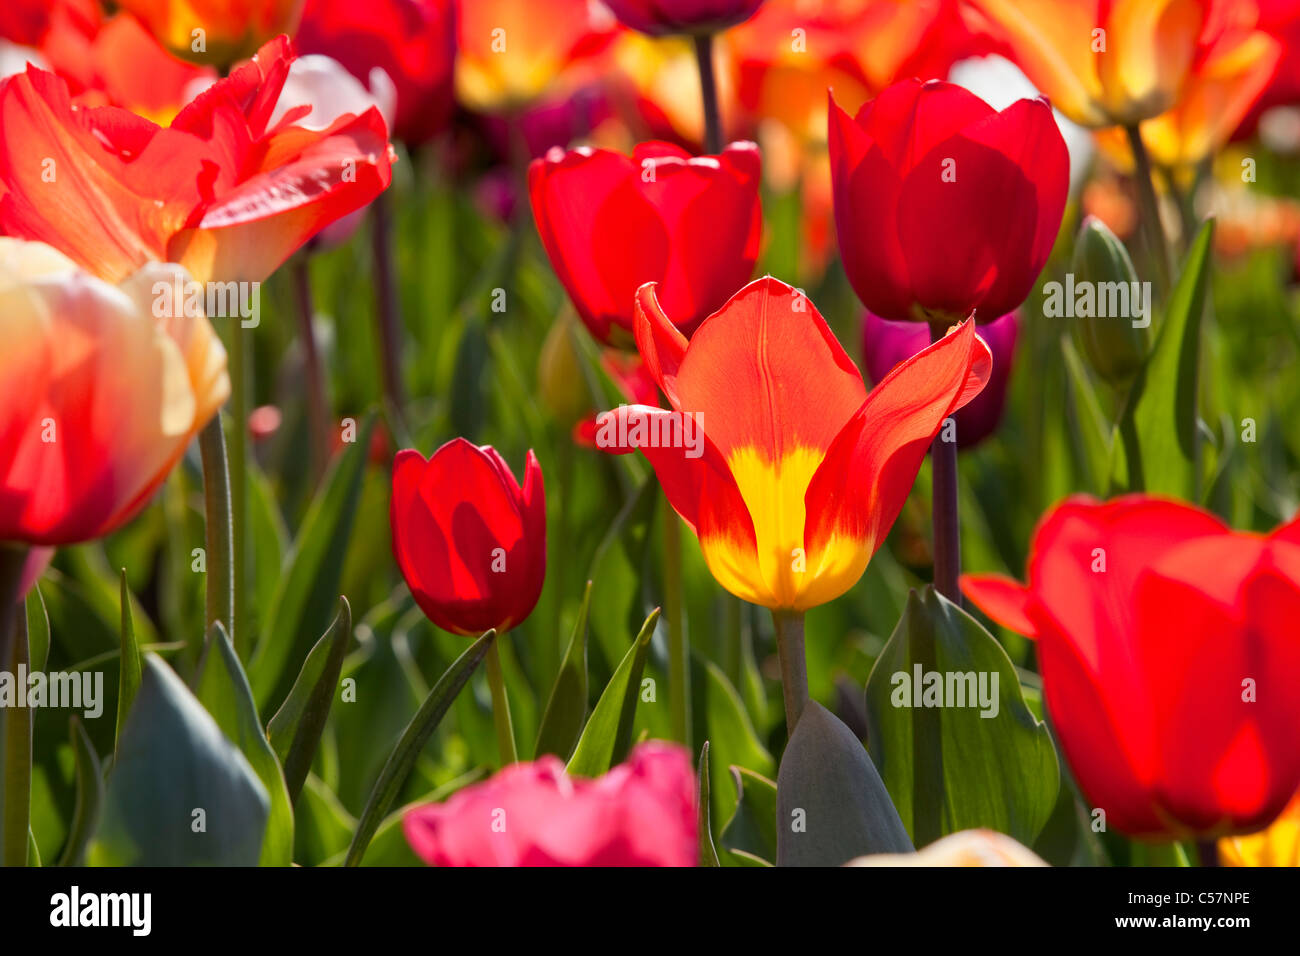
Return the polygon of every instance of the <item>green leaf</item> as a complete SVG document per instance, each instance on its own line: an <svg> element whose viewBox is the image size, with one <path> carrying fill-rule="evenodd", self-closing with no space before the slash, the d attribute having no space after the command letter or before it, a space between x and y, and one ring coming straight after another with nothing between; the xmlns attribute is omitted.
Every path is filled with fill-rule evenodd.
<svg viewBox="0 0 1300 956"><path fill-rule="evenodd" d="M641 677L649 645L660 611L657 607L650 614L604 690L583 731L567 767L569 774L590 777L598 777L623 760L630 746L637 703L639 698Z"/></svg>
<svg viewBox="0 0 1300 956"><path fill-rule="evenodd" d="M1102 411L1092 383L1073 344L1064 335L1061 339L1061 349L1070 389L1068 410L1078 471L1086 490L1098 495L1106 493L1111 454L1110 447L1110 426Z"/></svg>
<svg viewBox="0 0 1300 956"><path fill-rule="evenodd" d="M697 774L698 813L697 822L699 845L699 865L703 867L716 867L720 866L711 831L709 805L709 743L706 739L702 747Z"/></svg>
<svg viewBox="0 0 1300 956"><path fill-rule="evenodd" d="M268 734L271 746L282 763L286 784L291 801L295 803L310 770L338 687L341 670L352 636L351 608L345 597L339 597L337 614L329 629L311 650L289 694L268 724Z"/></svg>
<svg viewBox="0 0 1300 956"><path fill-rule="evenodd" d="M365 468L374 416L367 416L350 446L338 457L309 508L282 575L249 668L259 712L264 712L272 700L281 699L288 691L285 669L288 661L305 658L312 635L322 634L328 627L339 584Z"/></svg>
<svg viewBox="0 0 1300 956"><path fill-rule="evenodd" d="M182 866L187 865L256 866L271 806L266 789L244 755L228 739L181 679L153 653L143 657L142 681L116 752L101 814L86 856L90 865Z"/></svg>
<svg viewBox="0 0 1300 956"><path fill-rule="evenodd" d="M294 826L293 811L279 762L262 727L248 682L233 646L219 621L212 628L196 681L197 696L229 740L235 743L258 775L271 801L261 853L261 865L287 866L292 863Z"/></svg>
<svg viewBox="0 0 1300 956"><path fill-rule="evenodd" d="M868 680L866 697L871 755L916 846L923 846L956 831L982 827L1005 832L1029 847L1053 812L1060 783L1056 754L1046 726L1035 717L1026 703L1015 668L1001 646L977 621L929 587L910 593L905 613L877 661ZM932 686L932 674L938 674L942 685Z"/></svg>
<svg viewBox="0 0 1300 956"><path fill-rule="evenodd" d="M587 623L592 587L590 579L586 585L571 638L546 706L539 731L535 749L536 756L551 753L567 760L581 733L586 718L588 690L587 649L588 632Z"/></svg>
<svg viewBox="0 0 1300 956"><path fill-rule="evenodd" d="M711 810L721 819L734 805L737 798L732 777L722 769L733 765L747 768L767 777L776 773L776 762L759 738L739 694L720 667L692 653L692 710L694 739L710 740L711 761L715 766L711 780L712 802Z"/></svg>
<svg viewBox="0 0 1300 956"><path fill-rule="evenodd" d="M131 596L127 581L126 571L124 567L120 573L121 613L119 668L119 683L115 740L120 740L126 718L139 686L141 678L141 669L139 649L135 632L131 607Z"/></svg>
<svg viewBox="0 0 1300 956"><path fill-rule="evenodd" d="M735 785L737 796L735 811L719 833L719 841L727 853L740 865L774 865L777 847L776 826L777 786L774 781L751 770L733 765L729 769Z"/></svg>
<svg viewBox="0 0 1300 956"><path fill-rule="evenodd" d="M814 700L806 705L783 755L777 779L777 866L837 866L864 854L911 852L912 845L884 784L858 738L841 721Z"/></svg>
<svg viewBox="0 0 1300 956"><path fill-rule="evenodd" d="M1152 354L1134 382L1116 432L1112 491L1144 491L1200 500L1201 455L1197 408L1201 321L1204 313L1213 229L1212 219L1202 226L1187 255L1182 272L1170 296Z"/></svg>
<svg viewBox="0 0 1300 956"><path fill-rule="evenodd" d="M7 706L0 709L0 866L25 866L29 860L29 849L33 740L33 708ZM7 641L0 635L0 672L7 672L15 682L20 669L25 669L30 663L26 613L20 614L11 606L0 612L12 615L15 626L0 629L9 630ZM15 687L16 694L27 694L27 687Z"/></svg>
<svg viewBox="0 0 1300 956"><path fill-rule="evenodd" d="M368 799L348 850L345 866L355 866L360 862L372 837L400 791L424 746L451 704L486 654L496 637L495 630L489 630L465 650L437 682L402 734L380 773Z"/></svg>
<svg viewBox="0 0 1300 956"><path fill-rule="evenodd" d="M74 714L70 719L70 731L75 760L76 796L70 831L58 862L60 866L81 866L104 796L104 787L101 764L80 719Z"/></svg>
<svg viewBox="0 0 1300 956"><path fill-rule="evenodd" d="M50 643L50 625L47 611L39 583L27 594L26 607L30 664L32 671L45 671Z"/></svg>

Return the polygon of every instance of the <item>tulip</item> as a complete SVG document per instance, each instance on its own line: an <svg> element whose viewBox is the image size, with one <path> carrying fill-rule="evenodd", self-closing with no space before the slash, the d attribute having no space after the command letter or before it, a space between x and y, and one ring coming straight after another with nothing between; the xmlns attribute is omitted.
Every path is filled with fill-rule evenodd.
<svg viewBox="0 0 1300 956"><path fill-rule="evenodd" d="M956 444L960 450L976 446L995 431L1000 421L1014 361L1020 322L1016 313L1009 313L980 328L978 333L988 346L993 359L992 373L988 384L980 394L954 415ZM864 318L863 341L864 366L871 381L880 383L895 366L925 349L931 342L928 330L918 323L884 320L867 311Z"/></svg>
<svg viewBox="0 0 1300 956"><path fill-rule="evenodd" d="M715 33L748 19L759 9L764 0L605 0L605 4L625 26L650 35Z"/></svg>
<svg viewBox="0 0 1300 956"><path fill-rule="evenodd" d="M630 157L608 150L552 151L529 167L529 190L538 231L554 268L585 325L600 342L627 341L634 326L633 305L637 290L646 281L658 282L662 299L682 330L688 333L750 278L758 254L761 228L759 150L753 143L733 143L718 155L691 158L685 151L664 142L641 143Z"/></svg>
<svg viewBox="0 0 1300 956"><path fill-rule="evenodd" d="M506 768L487 781L460 790L444 803L415 807L403 816L403 831L414 852L432 866L693 866L697 858L697 819L695 781L686 749L655 740L636 745L625 762L595 780L567 776L563 763L553 755Z"/></svg>
<svg viewBox="0 0 1300 956"><path fill-rule="evenodd" d="M1127 385L1144 365L1149 351L1148 316L1145 324L1134 324L1139 316L1135 315L1082 316L1076 319L1074 329L1075 337L1090 365L1103 380L1117 386ZM1090 283L1093 289L1105 288L1107 284L1120 283L1127 289L1138 289L1137 275L1125 246L1101 221L1089 215L1080 228L1072 260L1072 270L1078 283Z"/></svg>
<svg viewBox="0 0 1300 956"><path fill-rule="evenodd" d="M851 118L832 100L829 133L837 233L846 272L863 305L885 319L926 321L941 328L974 312L977 321L992 321L1023 303L1046 261L1059 229L1068 188L1069 156L1049 106L1042 100L1020 100L999 113L962 88L943 81L896 83Z"/></svg>
<svg viewBox="0 0 1300 956"><path fill-rule="evenodd" d="M0 236L0 324L7 330L0 374L0 542L56 547L101 537L117 529L142 509L201 428L215 415L230 393L225 350L202 314L173 314L161 307L154 286L188 279L178 266L152 263L116 286L85 273L72 260L44 244Z"/></svg>
<svg viewBox="0 0 1300 956"><path fill-rule="evenodd" d="M1197 40L1210 11L1212 0L971 0L974 6L988 16L1012 50L1016 62L1053 105L1074 122L1087 127L1130 126L1159 115L1173 105L1183 87L1194 58Z"/></svg>
<svg viewBox="0 0 1300 956"><path fill-rule="evenodd" d="M601 59L620 27L603 5L585 0L550 0L543 4L532 0L457 0L457 58L455 72L456 97L468 109L484 112L513 112L544 97L558 98L571 93L583 83L601 78Z"/></svg>
<svg viewBox="0 0 1300 956"><path fill-rule="evenodd" d="M295 111L273 127L270 122L295 55L282 37L195 99L165 129L123 109L76 110L64 81L35 67L0 84L0 122L7 133L0 145L0 229L9 234L49 242L89 271L111 281L120 280L151 260L180 262L199 281L260 281L324 226L369 202L390 183L392 154L379 110L341 116L322 131L296 124L306 109Z"/></svg>
<svg viewBox="0 0 1300 956"><path fill-rule="evenodd" d="M372 0L364 5L348 0L308 0L294 41L301 52L323 54L341 62L356 79L374 91L373 72L381 69L396 91L396 113L391 128L394 137L416 146L439 134L450 121L454 102L455 0Z"/></svg>
<svg viewBox="0 0 1300 956"><path fill-rule="evenodd" d="M139 18L161 43L177 56L199 62L221 66L228 65L251 55L276 35L294 32L302 10L303 0L119 0L118 6Z"/></svg>
<svg viewBox="0 0 1300 956"><path fill-rule="evenodd" d="M1218 841L1217 850L1221 865L1241 867L1300 867L1300 793L1266 829L1255 833L1239 836L1222 838Z"/></svg>
<svg viewBox="0 0 1300 956"><path fill-rule="evenodd" d="M1290 690L1300 684L1300 649L1293 624L1300 611L1300 521L1266 536L1234 532L1213 515L1178 501L1130 494L1102 504L1082 496L1068 499L1048 513L1035 532L1029 559L1027 586L998 575L968 575L962 581L965 594L1000 624L1037 640L1046 707L1080 787L1093 807L1104 811L1106 826L1143 839L1209 838L1258 830L1277 817L1300 786L1300 699Z"/></svg>
<svg viewBox="0 0 1300 956"><path fill-rule="evenodd" d="M393 553L420 609L439 627L457 634L475 635L492 628L502 632L522 622L537 604L545 573L545 500L541 468L534 454L529 451L522 490L499 453L490 446L478 447L459 437L441 446L428 460L413 449L400 450L394 462L391 518Z"/></svg>

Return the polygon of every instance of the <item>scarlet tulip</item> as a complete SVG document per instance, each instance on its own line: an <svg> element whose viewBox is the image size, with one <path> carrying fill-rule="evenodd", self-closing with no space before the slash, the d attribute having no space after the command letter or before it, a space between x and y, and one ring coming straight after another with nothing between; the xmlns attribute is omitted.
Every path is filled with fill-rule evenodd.
<svg viewBox="0 0 1300 956"><path fill-rule="evenodd" d="M395 458L390 514L393 552L397 563L419 607L439 627L458 634L475 635L489 629L508 630L526 619L538 600L545 575L546 553L545 499L541 467L531 450L527 456L525 480L522 489L502 457L490 446L477 446L459 437L442 446L427 460L416 450L401 450Z"/></svg>
<svg viewBox="0 0 1300 956"><path fill-rule="evenodd" d="M954 414L956 444L961 449L974 447L994 432L1000 421L1014 361L1020 320L1013 311L978 329L994 360L989 384L968 405ZM881 382L895 366L921 351L931 343L929 330L922 324L884 320L867 311L864 318L863 341L863 358L868 377L873 382Z"/></svg>
<svg viewBox="0 0 1300 956"><path fill-rule="evenodd" d="M829 133L837 233L846 273L864 306L884 318L946 324L974 313L977 321L991 321L1021 305L1047 260L1060 226L1068 189L1069 156L1051 110L1043 100L1019 100L1000 113L963 88L943 81L896 83L850 118L832 99Z"/></svg>
<svg viewBox="0 0 1300 956"><path fill-rule="evenodd" d="M670 504L698 535L705 560L718 583L742 599L776 610L802 611L834 599L854 585L903 506L927 448L946 417L975 397L990 376L991 355L969 321L894 369L869 395L859 372L810 302L798 291L773 278L752 281L700 326L689 342L660 307L653 282L637 294L636 335L638 349L673 410L634 404L604 414L596 438L598 446L618 452L640 448L654 467Z"/></svg>
<svg viewBox="0 0 1300 956"><path fill-rule="evenodd" d="M625 339L633 327L633 304L637 289L646 281L658 282L664 303L683 331L690 331L748 281L758 255L761 226L759 153L753 143L733 143L716 156L691 157L684 150L666 143L652 142L638 145L630 158L611 150L553 150L529 167L529 186L534 218L551 263L588 329L603 343Z"/></svg>
<svg viewBox="0 0 1300 956"><path fill-rule="evenodd" d="M0 541L55 547L101 537L121 526L143 507L198 432L215 414L230 393L225 351L205 317L191 313L171 314L159 309L155 286L188 278L176 265L150 264L117 286L84 273L72 260L44 244L0 236L0 336L6 344L0 356Z"/></svg>
<svg viewBox="0 0 1300 956"><path fill-rule="evenodd" d="M1193 60L1198 37L1215 0L971 0L993 23L1012 50L1016 62L1040 91L1066 116L1080 125L1097 128L1115 125L1132 125L1160 114L1174 105Z"/></svg>
<svg viewBox="0 0 1300 956"><path fill-rule="evenodd" d="M693 866L697 857L695 781L687 751L676 745L650 740L632 749L627 761L595 780L568 777L561 760L549 754L534 762L511 765L487 781L459 791L442 804L431 804L410 810L403 818L403 831L414 852L432 866Z"/></svg>
<svg viewBox="0 0 1300 956"><path fill-rule="evenodd" d="M1046 705L1078 783L1093 806L1105 811L1107 826L1143 838L1209 837L1258 830L1277 817L1300 786L1300 698L1292 691L1300 682L1300 647L1294 623L1300 613L1300 521L1266 536L1234 532L1212 515L1182 502L1132 494L1103 504L1084 497L1070 498L1048 513L1034 534L1026 586L997 575L967 575L962 590L997 622L1037 640Z"/></svg>
<svg viewBox="0 0 1300 956"><path fill-rule="evenodd" d="M118 6L134 15L175 55L198 62L221 66L231 64L252 54L278 34L293 34L301 13L304 0L119 0Z"/></svg>
<svg viewBox="0 0 1300 956"><path fill-rule="evenodd" d="M628 27L650 35L690 33L714 33L745 20L754 15L764 0L605 0L605 5Z"/></svg>
<svg viewBox="0 0 1300 956"><path fill-rule="evenodd" d="M392 135L414 146L426 141L445 128L452 114L456 41L454 0L372 0L364 5L348 0L308 0L294 43L303 54L320 53L339 61L362 83L372 88L372 71L382 69L394 86L397 100Z"/></svg>
<svg viewBox="0 0 1300 956"><path fill-rule="evenodd" d="M34 67L0 84L0 121L6 133L0 144L0 229L9 234L51 243L93 273L115 282L150 260L180 262L199 281L260 281L324 226L369 202L390 183L392 156L383 119L377 109L341 116L321 131L294 124L306 111L301 108L271 123L294 54L283 37L192 101L166 129L118 107L77 110L62 79Z"/></svg>

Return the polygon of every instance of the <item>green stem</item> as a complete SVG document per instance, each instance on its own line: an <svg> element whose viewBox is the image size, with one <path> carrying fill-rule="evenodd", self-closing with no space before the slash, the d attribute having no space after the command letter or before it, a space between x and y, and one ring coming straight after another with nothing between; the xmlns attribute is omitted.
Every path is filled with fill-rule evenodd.
<svg viewBox="0 0 1300 956"><path fill-rule="evenodd" d="M486 669L492 699L494 723L498 740L500 762L503 767L518 762L518 758L507 693L500 661L498 646L505 633L501 633L489 647L486 656Z"/></svg>
<svg viewBox="0 0 1300 956"><path fill-rule="evenodd" d="M233 617L233 559L230 480L225 438L219 412L200 432L199 441L203 475L205 507L206 591L206 609L204 635L210 632L214 623L219 621L228 628ZM197 664L199 656L197 646L190 653L190 664ZM196 641L203 641L203 635L196 635Z"/></svg>
<svg viewBox="0 0 1300 956"><path fill-rule="evenodd" d="M325 390L325 378L313 326L314 306L310 278L310 259L306 253L301 253L291 266L295 289L300 340L303 356L307 412L311 449L312 474L315 481L319 481L325 470L330 454L330 412Z"/></svg>
<svg viewBox="0 0 1300 956"><path fill-rule="evenodd" d="M1159 211L1159 205L1155 189L1151 164L1138 125L1129 125L1125 127L1135 165L1135 182L1138 194L1140 216L1151 258L1155 266L1161 291L1166 293L1170 288L1173 271L1171 252Z"/></svg>
<svg viewBox="0 0 1300 956"><path fill-rule="evenodd" d="M939 593L957 605L961 606L961 597L958 583L960 574L960 528L958 498L957 442L946 441L942 426L931 445L934 584ZM938 341L945 335L946 327L942 321L931 325L932 341Z"/></svg>
<svg viewBox="0 0 1300 956"><path fill-rule="evenodd" d="M380 342L381 370L385 399L399 418L404 417L404 392L401 371L401 325L392 251L392 215L386 193L380 193L371 204L372 216L372 248L375 286L377 301L377 319Z"/></svg>
<svg viewBox="0 0 1300 956"><path fill-rule="evenodd" d="M783 694L788 736L792 736L796 725L809 700L805 644L805 624L803 611L772 610L783 686Z"/></svg>
<svg viewBox="0 0 1300 956"><path fill-rule="evenodd" d="M662 505L664 518L663 537L664 618L667 622L669 638L669 697L673 738L690 747L690 693L689 650L683 614L683 592L681 572L682 544L679 518L665 496Z"/></svg>
<svg viewBox="0 0 1300 956"><path fill-rule="evenodd" d="M705 153L717 155L721 152L723 138L718 99L713 53L713 37L709 34L696 35L694 40L697 63L700 79L705 125Z"/></svg>
<svg viewBox="0 0 1300 956"><path fill-rule="evenodd" d="M26 705L7 708L0 726L5 730L0 742L4 759L0 769L0 866L26 866L28 861L32 762L32 711ZM7 671L16 679L20 667L24 668L30 663L25 610L19 590L28 551L24 545L0 544L0 669ZM28 688L19 685L16 693L25 695Z"/></svg>
<svg viewBox="0 0 1300 956"><path fill-rule="evenodd" d="M232 582L233 599L232 614L227 630L233 646L241 660L247 660L250 649L246 623L248 538L247 533L247 446L251 368L248 364L248 344L238 317L233 317L231 325L231 360L229 369L232 393L230 408L232 418L229 449L230 478Z"/></svg>

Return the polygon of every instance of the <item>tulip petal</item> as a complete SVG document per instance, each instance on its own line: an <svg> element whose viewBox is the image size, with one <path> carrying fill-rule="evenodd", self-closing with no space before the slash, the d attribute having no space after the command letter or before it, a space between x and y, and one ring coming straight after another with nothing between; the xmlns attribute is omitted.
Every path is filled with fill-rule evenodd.
<svg viewBox="0 0 1300 956"><path fill-rule="evenodd" d="M999 574L966 574L961 576L960 585L963 594L1000 625L1029 638L1037 638L1037 630L1028 613L1032 592L1023 584L1011 577Z"/></svg>

